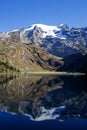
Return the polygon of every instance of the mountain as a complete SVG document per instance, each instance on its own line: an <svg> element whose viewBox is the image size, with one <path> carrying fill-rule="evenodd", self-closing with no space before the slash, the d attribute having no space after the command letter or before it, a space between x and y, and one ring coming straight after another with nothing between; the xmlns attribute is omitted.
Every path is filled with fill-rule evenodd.
<svg viewBox="0 0 87 130"><path fill-rule="evenodd" d="M15 30L8 32L4 32L0 33L0 37L1 41L0 45L3 49L1 50L5 50L5 54L7 58L7 62L14 68L15 68L15 66L18 71L19 69L23 72L32 71L53 70L59 71L57 70L64 71L72 71L87 72L87 52L87 27L81 28L74 27L70 28L69 27L67 24L61 24L58 26L52 26L41 24L33 24L27 28L23 28L19 30ZM1 54L1 59L4 59L2 55ZM1 60L1 64L3 61ZM6 69L6 65L4 65L5 67ZM1 65L1 69L2 71L2 67Z"/></svg>
<svg viewBox="0 0 87 130"><path fill-rule="evenodd" d="M39 71L48 70L54 70L54 71L61 67L63 64L63 62L61 58L54 56L48 53L38 45L34 44L21 44L20 42L13 40L6 39L4 40L0 40L0 51L2 54L0 56L0 63L7 64L8 66L12 66L18 70L19 70L22 72Z"/></svg>
<svg viewBox="0 0 87 130"><path fill-rule="evenodd" d="M84 50L87 49L87 27L81 28L74 27L70 28L69 27L68 25L64 24L62 24L58 26L52 26L41 24L36 24L32 25L27 28L23 28L19 30L15 30L8 32L4 33L0 33L0 38L3 39L9 38L10 39L14 39L22 43L32 44L36 44L41 46L43 48L48 52L56 56L64 57L70 55L74 54L79 53Z"/></svg>
<svg viewBox="0 0 87 130"><path fill-rule="evenodd" d="M60 71L64 71L77 72L82 72L87 73L87 51L84 51L86 52L82 52L77 54L70 55L64 58L64 64L60 69Z"/></svg>

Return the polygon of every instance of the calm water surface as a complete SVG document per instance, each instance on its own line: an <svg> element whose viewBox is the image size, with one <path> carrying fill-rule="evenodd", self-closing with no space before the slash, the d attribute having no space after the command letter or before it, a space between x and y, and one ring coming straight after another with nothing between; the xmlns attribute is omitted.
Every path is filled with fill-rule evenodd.
<svg viewBox="0 0 87 130"><path fill-rule="evenodd" d="M0 130L20 130L18 129L25 130L50 130L48 129L57 130L83 130L87 130L87 78L83 76L75 76L77 77L69 76L34 76L22 75L20 76L0 76Z"/></svg>

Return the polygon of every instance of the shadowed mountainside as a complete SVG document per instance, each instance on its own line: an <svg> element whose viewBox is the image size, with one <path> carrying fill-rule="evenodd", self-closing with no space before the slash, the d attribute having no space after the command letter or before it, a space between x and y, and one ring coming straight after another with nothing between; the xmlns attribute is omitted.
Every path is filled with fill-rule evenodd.
<svg viewBox="0 0 87 130"><path fill-rule="evenodd" d="M87 51L80 53L71 55L64 58L64 65L58 70L62 71L66 71L75 72L80 72L87 73Z"/></svg>

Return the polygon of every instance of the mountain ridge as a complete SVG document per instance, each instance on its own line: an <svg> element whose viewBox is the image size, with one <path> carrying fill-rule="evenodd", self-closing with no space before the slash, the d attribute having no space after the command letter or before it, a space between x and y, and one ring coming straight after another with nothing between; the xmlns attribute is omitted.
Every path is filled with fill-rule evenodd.
<svg viewBox="0 0 87 130"><path fill-rule="evenodd" d="M84 56L85 58L86 61L86 53L83 52L86 52L87 50L87 27L81 28L75 28L77 27L68 28L70 27L66 24L62 24L59 26L52 26L40 24L35 24L33 25L32 25L27 28L23 28L19 30L15 30L8 32L4 33L0 33L0 38L6 51L6 53L9 52L7 55L9 55L8 60L11 65L15 67L20 68L22 67L22 71L31 71L52 70L50 71L54 70L58 71L62 66L64 72L64 69L68 71L79 71L76 68L77 62L75 57L75 59L73 63L72 60L74 56L77 57L77 59L79 58L79 63L81 66L81 68L79 70L81 69L81 73L83 69L82 67L84 66L83 64L82 66L81 60L84 60ZM74 70L71 69L73 64L75 64ZM65 69L65 65L69 67L71 68ZM85 62L85 66L87 66L87 63ZM80 55L81 53L81 57L79 57L79 53ZM87 69L84 69L84 73L85 71ZM6 49L7 46L7 51ZM70 62L69 64L67 63ZM25 60L25 64L24 62Z"/></svg>
<svg viewBox="0 0 87 130"><path fill-rule="evenodd" d="M33 44L37 44L41 46L43 48L48 52L56 56L64 57L70 55L74 54L79 53L84 50L87 49L87 27L81 28L74 28L76 27L68 28L70 27L66 24L62 24L59 26L52 26L40 24L35 24L33 25L32 25L27 28L19 29L21 30L16 30L5 33L0 33L0 38L3 39L7 38L10 39L14 39L22 43Z"/></svg>

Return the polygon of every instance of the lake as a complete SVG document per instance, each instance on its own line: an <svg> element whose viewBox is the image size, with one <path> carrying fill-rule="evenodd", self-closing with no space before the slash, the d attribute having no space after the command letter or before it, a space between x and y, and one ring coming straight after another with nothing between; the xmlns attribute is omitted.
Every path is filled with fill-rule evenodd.
<svg viewBox="0 0 87 130"><path fill-rule="evenodd" d="M42 75L22 75L18 76L6 75L1 75L0 78L0 130L52 130L81 130L87 130L87 77L83 76L64 76Z"/></svg>

